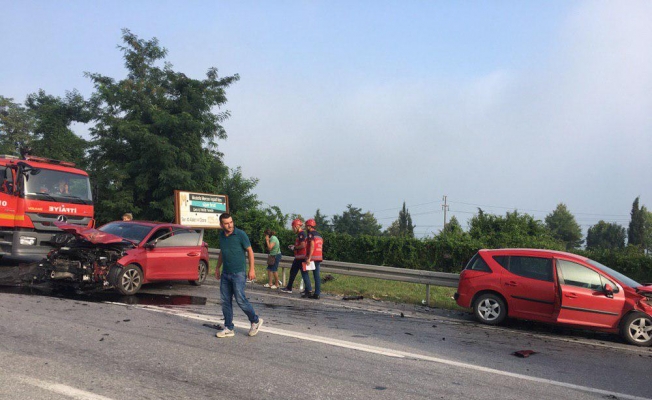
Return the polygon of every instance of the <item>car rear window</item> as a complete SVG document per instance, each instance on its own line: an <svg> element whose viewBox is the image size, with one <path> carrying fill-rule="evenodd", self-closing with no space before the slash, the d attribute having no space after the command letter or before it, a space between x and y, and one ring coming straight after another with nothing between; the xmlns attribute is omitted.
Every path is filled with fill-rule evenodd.
<svg viewBox="0 0 652 400"><path fill-rule="evenodd" d="M522 256L495 256L492 258L504 268L508 270L513 274L532 279L552 282L553 280L552 258L546 258Z"/></svg>
<svg viewBox="0 0 652 400"><path fill-rule="evenodd" d="M492 272L490 268L486 263L479 253L477 253L469 262L465 268L465 269L470 270L489 272Z"/></svg>

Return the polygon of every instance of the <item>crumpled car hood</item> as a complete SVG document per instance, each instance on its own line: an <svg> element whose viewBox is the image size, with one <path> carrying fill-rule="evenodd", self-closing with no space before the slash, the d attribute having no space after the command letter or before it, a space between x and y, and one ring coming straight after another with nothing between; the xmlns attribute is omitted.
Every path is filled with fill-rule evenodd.
<svg viewBox="0 0 652 400"><path fill-rule="evenodd" d="M53 222L57 227L65 232L72 234L76 237L87 241L94 244L106 244L119 243L125 240L121 237L100 231L96 229L82 226L59 222Z"/></svg>
<svg viewBox="0 0 652 400"><path fill-rule="evenodd" d="M652 294L652 285L647 285L649 286L640 286L635 289L640 293L651 294Z"/></svg>

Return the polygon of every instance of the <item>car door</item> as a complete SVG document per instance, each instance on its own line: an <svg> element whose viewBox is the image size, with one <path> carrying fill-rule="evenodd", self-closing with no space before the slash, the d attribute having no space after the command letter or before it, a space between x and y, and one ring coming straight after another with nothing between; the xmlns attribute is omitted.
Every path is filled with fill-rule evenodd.
<svg viewBox="0 0 652 400"><path fill-rule="evenodd" d="M175 228L173 232L170 232L156 240L155 247L148 252L148 260L156 265L158 274L156 279L163 280L194 280L198 279L198 269L201 252L201 236L199 232L191 229Z"/></svg>
<svg viewBox="0 0 652 400"><path fill-rule="evenodd" d="M561 323L593 327L616 327L622 314L625 303L624 289L598 272L584 265L563 259L555 259L560 289L560 306L558 311L557 322ZM609 297L603 288L606 283L610 284L613 289L613 296Z"/></svg>
<svg viewBox="0 0 652 400"><path fill-rule="evenodd" d="M157 250L158 242L162 238L166 237L171 235L171 229L168 225L164 227L159 227L153 231L149 237L145 239L144 248L145 246L144 256L145 260L141 263L144 268L145 279L149 281L152 280L163 280L170 279L170 273L166 259L170 256L170 250ZM149 246L154 246L153 248Z"/></svg>
<svg viewBox="0 0 652 400"><path fill-rule="evenodd" d="M543 321L551 321L554 317L556 294L556 286L554 278L552 257L540 257L513 255L494 258L506 269L501 276L501 283L504 295L507 299L510 316Z"/></svg>

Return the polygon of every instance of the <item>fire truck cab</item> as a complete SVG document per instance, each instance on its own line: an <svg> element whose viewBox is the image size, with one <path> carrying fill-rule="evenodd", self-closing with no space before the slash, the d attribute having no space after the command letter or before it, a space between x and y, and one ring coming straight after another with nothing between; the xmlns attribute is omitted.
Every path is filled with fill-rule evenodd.
<svg viewBox="0 0 652 400"><path fill-rule="evenodd" d="M93 212L93 202L88 174L84 171L76 168L74 163L32 156L19 157L10 155L0 155L0 256L43 258L51 248L51 241L56 234L63 233L53 223L59 221L91 227L94 225Z"/></svg>

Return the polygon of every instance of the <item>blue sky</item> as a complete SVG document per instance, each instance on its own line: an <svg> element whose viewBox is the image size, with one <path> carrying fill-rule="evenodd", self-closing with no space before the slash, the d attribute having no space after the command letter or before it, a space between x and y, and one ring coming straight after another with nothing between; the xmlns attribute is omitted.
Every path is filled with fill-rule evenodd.
<svg viewBox="0 0 652 400"><path fill-rule="evenodd" d="M477 2L441 1L286 1L269 2L177 1L0 1L0 35L4 58L0 63L0 94L20 102L39 89L60 97L73 88L88 96L93 88L83 72L95 72L121 79L125 73L119 49L122 27L145 39L156 37L169 52L167 60L186 75L201 79L209 67L217 67L222 75L240 74L241 79L227 91L230 118L224 125L230 138L219 144L229 167L241 166L245 175L261 179L256 191L265 204L279 205L284 212L312 216L317 208L327 215L341 213L348 203L374 213L386 227L394 219L405 200L421 236L436 232L442 227L441 197L447 194L451 212L464 223L479 207L499 215L512 208L543 218L563 201L585 228L602 219L627 225L632 201L639 195L642 203L652 207L651 163L652 135L652 3L643 1L499 1Z"/></svg>

